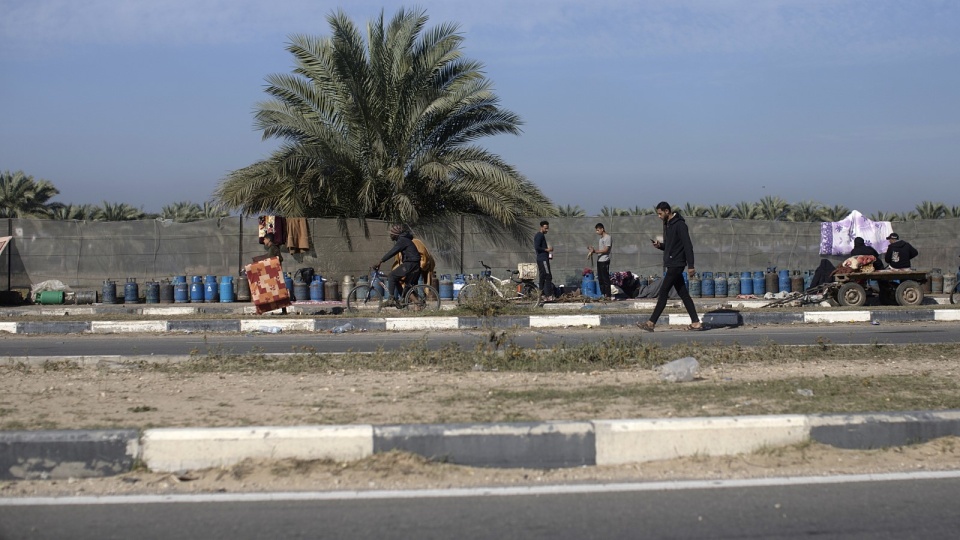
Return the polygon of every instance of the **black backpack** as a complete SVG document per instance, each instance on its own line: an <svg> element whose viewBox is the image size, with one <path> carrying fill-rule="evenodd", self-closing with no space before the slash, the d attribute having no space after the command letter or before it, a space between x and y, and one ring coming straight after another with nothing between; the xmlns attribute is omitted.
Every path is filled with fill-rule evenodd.
<svg viewBox="0 0 960 540"><path fill-rule="evenodd" d="M299 281L300 282L308 284L312 282L314 278L315 272L313 268L305 267L306 268L301 268L295 271L293 278L295 282Z"/></svg>

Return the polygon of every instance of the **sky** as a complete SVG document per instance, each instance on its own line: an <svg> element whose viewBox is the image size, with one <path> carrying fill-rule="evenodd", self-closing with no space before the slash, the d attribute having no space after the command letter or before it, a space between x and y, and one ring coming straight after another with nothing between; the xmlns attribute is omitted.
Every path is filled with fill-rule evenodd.
<svg viewBox="0 0 960 540"><path fill-rule="evenodd" d="M924 200L960 207L960 2L953 0L441 0L410 2L350 0L341 3L313 0L0 0L0 169L51 181L60 191L55 203L127 203L151 213L179 201L206 202L227 173L266 158L278 143L253 129L253 111L264 94L267 75L290 72L294 62L284 48L293 34L329 35L328 15L341 8L361 27L384 11L388 20L400 7L423 7L432 26L455 22L464 38L464 55L482 63L502 106L522 117L522 134L497 136L478 142L516 167L558 205L576 205L595 216L604 207L651 207L660 201L708 206L779 197L790 203L813 200L829 206L842 205L865 213L911 211Z"/></svg>

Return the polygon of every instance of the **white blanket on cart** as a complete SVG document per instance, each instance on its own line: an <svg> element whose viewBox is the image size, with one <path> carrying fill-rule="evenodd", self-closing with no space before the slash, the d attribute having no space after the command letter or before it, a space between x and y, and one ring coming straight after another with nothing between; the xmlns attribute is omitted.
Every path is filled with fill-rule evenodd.
<svg viewBox="0 0 960 540"><path fill-rule="evenodd" d="M849 255L854 246L854 238L859 237L864 239L866 245L872 247L883 255L889 243L886 238L893 230L890 221L874 221L865 217L859 212L855 210L842 220L837 222L821 222L820 255Z"/></svg>

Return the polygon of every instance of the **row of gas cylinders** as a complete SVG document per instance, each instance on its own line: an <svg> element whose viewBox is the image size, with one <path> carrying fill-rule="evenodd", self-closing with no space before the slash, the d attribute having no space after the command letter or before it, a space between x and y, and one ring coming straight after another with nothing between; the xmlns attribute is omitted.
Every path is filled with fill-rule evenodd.
<svg viewBox="0 0 960 540"><path fill-rule="evenodd" d="M223 276L208 275L204 276L191 276L189 283L186 276L175 276L171 279L163 279L159 281L148 281L143 284L143 296L142 301L148 304L167 303L231 303L236 301L245 302L251 299L249 285L246 279L238 279L235 283L232 276ZM109 279L104 281L101 290L101 302L105 304L135 304L141 302L140 285L135 278L128 278L122 287L122 295L117 282Z"/></svg>
<svg viewBox="0 0 960 540"><path fill-rule="evenodd" d="M692 297L735 297L739 295L752 295L761 296L767 293L792 292L802 292L809 287L813 277L813 273L808 271L801 274L799 270L792 271L784 270L777 271L773 268L768 268L766 272L762 271L750 271L723 273L703 272L702 276L698 274L688 278L686 273L683 274Z"/></svg>

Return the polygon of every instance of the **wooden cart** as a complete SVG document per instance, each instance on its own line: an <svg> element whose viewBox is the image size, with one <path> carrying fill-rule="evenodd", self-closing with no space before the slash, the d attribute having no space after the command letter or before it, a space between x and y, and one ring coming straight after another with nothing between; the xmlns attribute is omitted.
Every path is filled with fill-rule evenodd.
<svg viewBox="0 0 960 540"><path fill-rule="evenodd" d="M906 270L906 271L885 269L866 273L857 272L845 274L838 274L834 276L835 282L826 285L825 296L832 296L840 306L861 306L865 304L868 295L866 285L868 281L875 281L879 283L881 300L885 303L895 303L902 306L916 306L922 303L924 296L922 286L927 280L927 273L923 271Z"/></svg>

